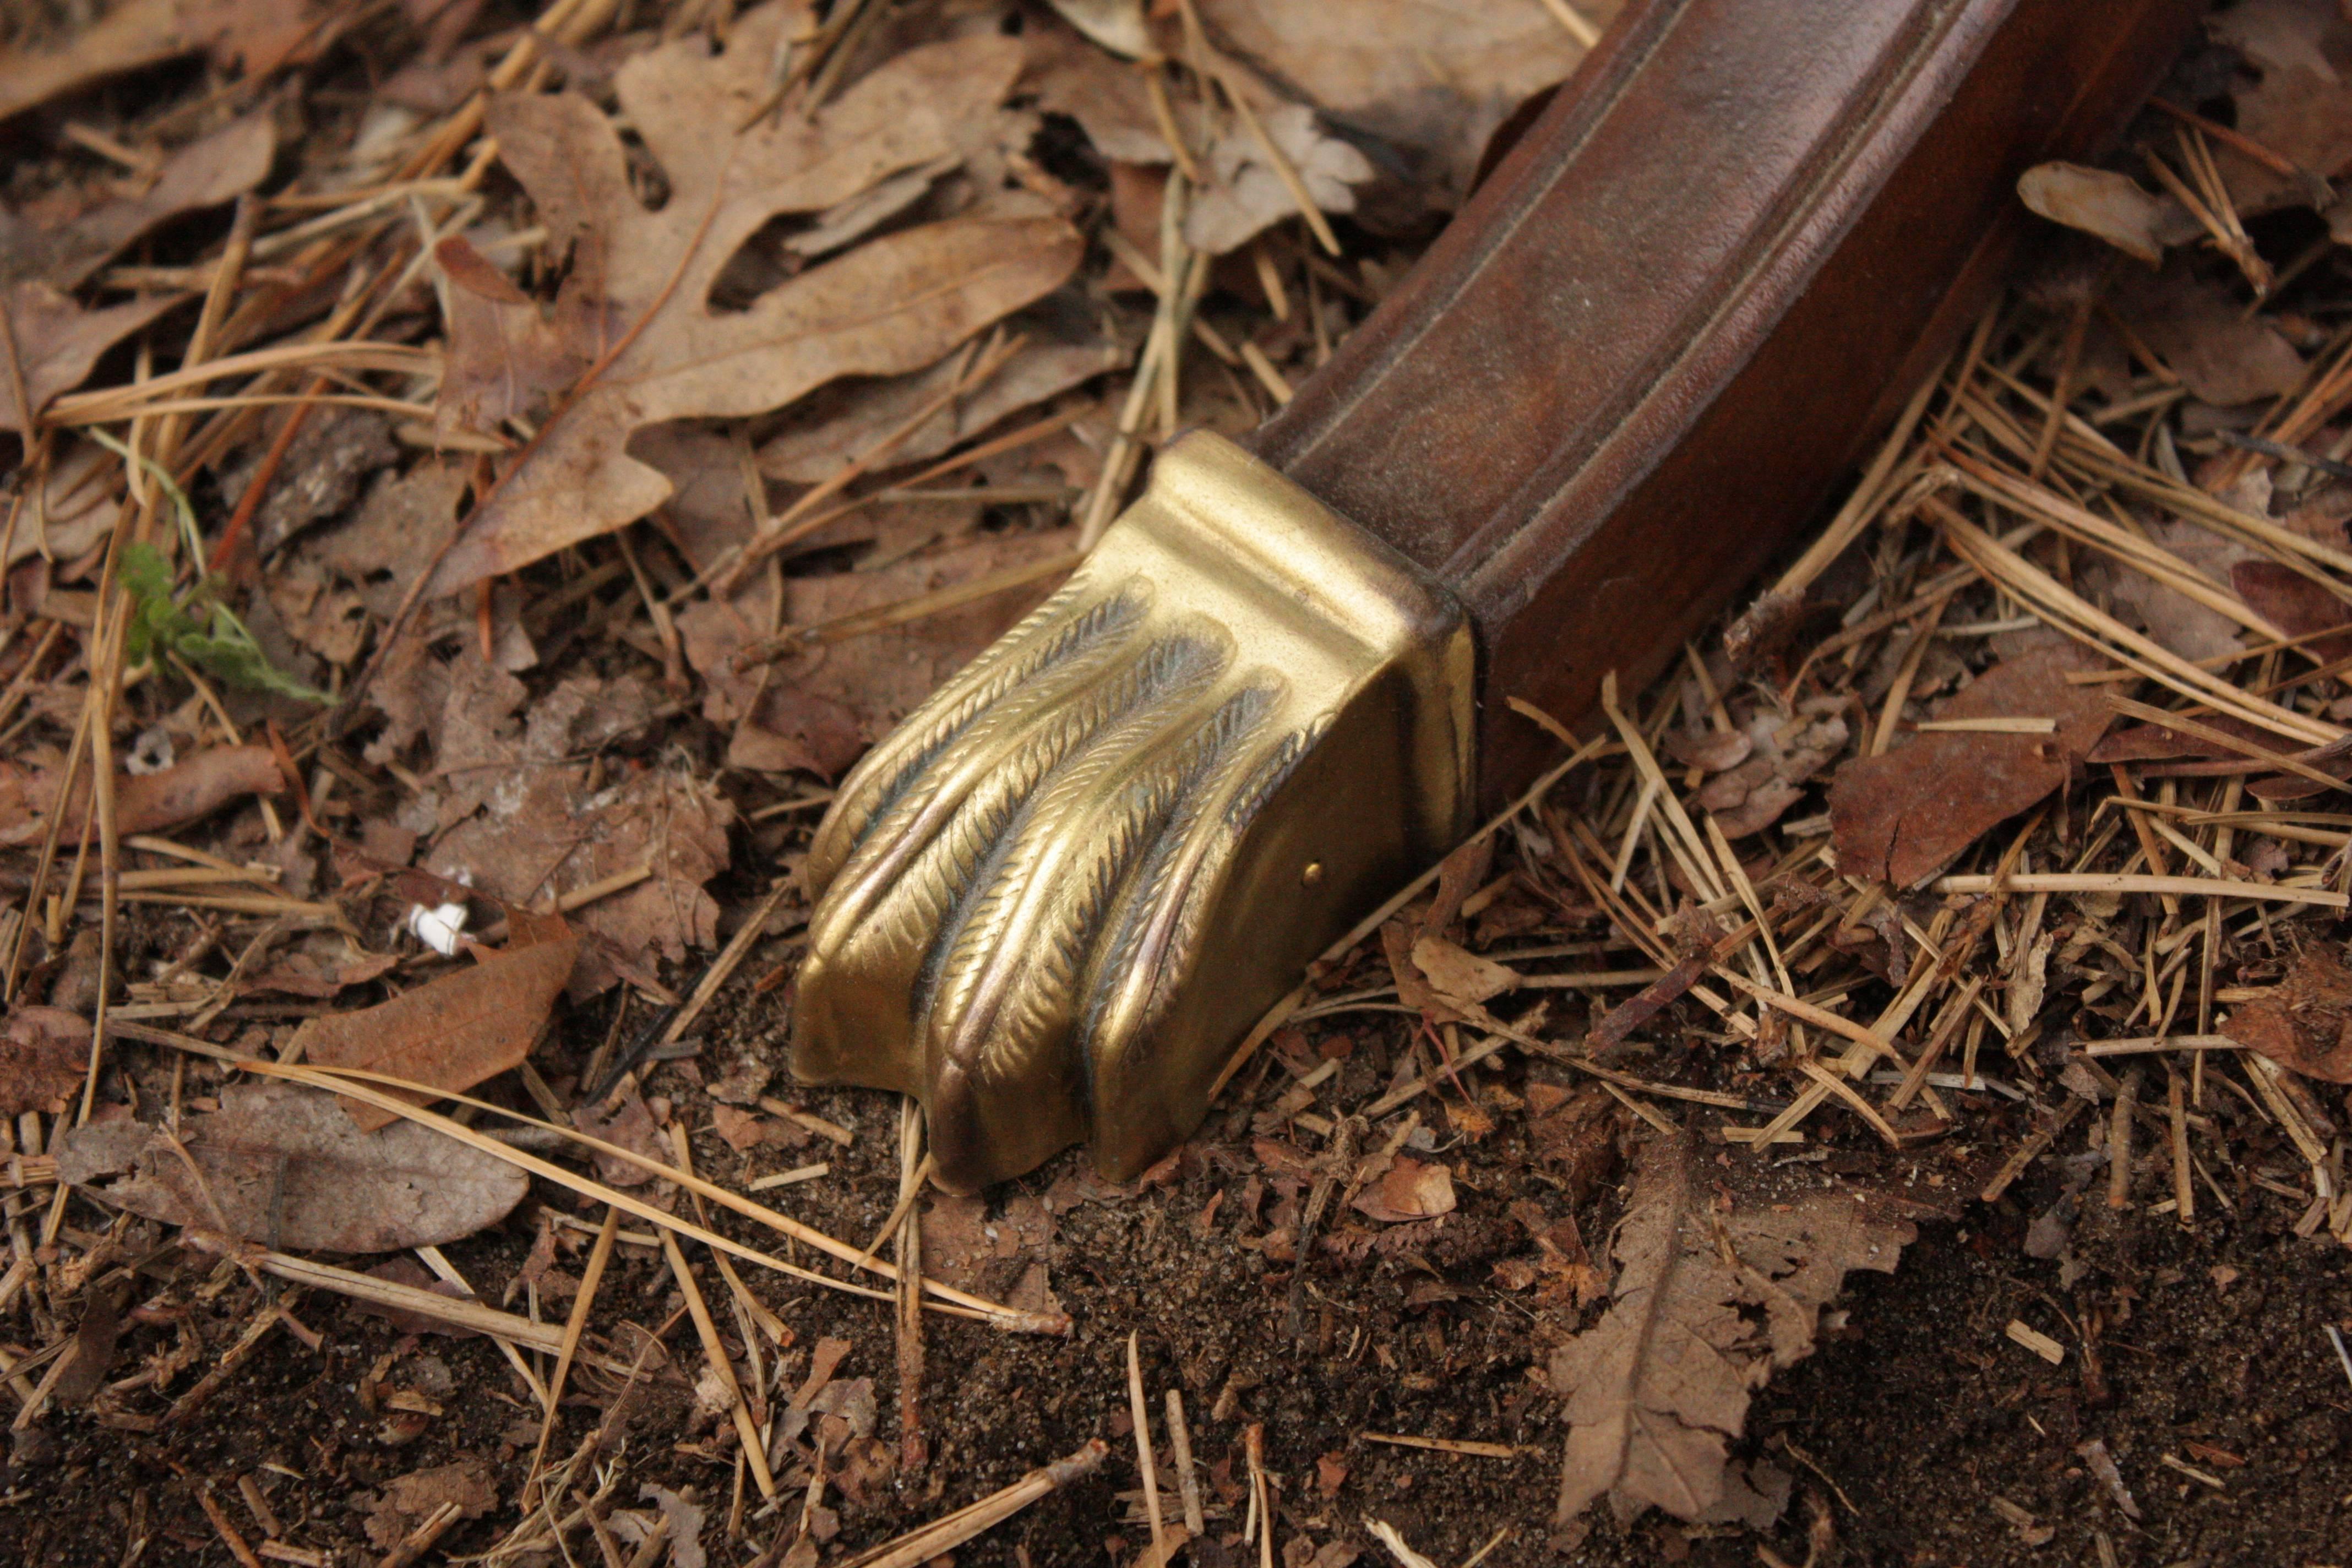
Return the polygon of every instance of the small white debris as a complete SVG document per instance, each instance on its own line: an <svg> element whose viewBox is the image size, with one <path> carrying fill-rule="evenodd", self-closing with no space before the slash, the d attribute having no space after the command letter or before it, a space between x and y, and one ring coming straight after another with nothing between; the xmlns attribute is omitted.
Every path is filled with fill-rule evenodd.
<svg viewBox="0 0 2352 1568"><path fill-rule="evenodd" d="M122 759L123 770L136 777L160 773L173 766L175 760L175 749L169 734L160 724L142 730Z"/></svg>
<svg viewBox="0 0 2352 1568"><path fill-rule="evenodd" d="M458 950L458 942L467 922L468 911L465 904L451 902L430 908L420 904L412 906L406 920L406 928L429 947L444 956L455 957Z"/></svg>

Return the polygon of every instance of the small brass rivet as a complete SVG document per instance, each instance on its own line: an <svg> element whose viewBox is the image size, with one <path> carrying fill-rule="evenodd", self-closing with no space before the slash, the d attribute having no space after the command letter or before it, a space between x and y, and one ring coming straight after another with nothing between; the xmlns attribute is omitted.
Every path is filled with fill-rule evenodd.
<svg viewBox="0 0 2352 1568"><path fill-rule="evenodd" d="M1324 867L1319 860L1308 864L1303 870L1301 876L1302 886L1310 887L1316 886L1322 880L1324 874Z"/></svg>

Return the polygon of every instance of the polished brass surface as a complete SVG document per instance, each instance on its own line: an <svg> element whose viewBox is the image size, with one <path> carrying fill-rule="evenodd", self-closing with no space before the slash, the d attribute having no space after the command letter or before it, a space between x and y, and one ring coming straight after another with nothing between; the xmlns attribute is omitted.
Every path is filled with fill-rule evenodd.
<svg viewBox="0 0 2352 1568"><path fill-rule="evenodd" d="M931 698L850 773L817 834L806 867L816 907L796 998L793 1068L802 1080L853 1083L908 1091L926 1107L938 1180L964 1191L1019 1173L1089 1136L1097 1167L1116 1180L1133 1175L1192 1130L1227 1055L1315 954L1465 831L1470 806L1473 657L1467 625L1454 598L1398 555L1229 441L1195 433L1160 455L1149 487L1065 587Z"/></svg>

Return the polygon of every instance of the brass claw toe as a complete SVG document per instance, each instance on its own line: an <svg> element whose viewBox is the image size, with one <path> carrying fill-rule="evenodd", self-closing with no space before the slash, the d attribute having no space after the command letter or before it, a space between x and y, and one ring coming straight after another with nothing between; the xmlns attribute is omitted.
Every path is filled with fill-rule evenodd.
<svg viewBox="0 0 2352 1568"><path fill-rule="evenodd" d="M1318 951L1458 837L1469 807L1471 642L1454 601L1398 556L1228 441L1196 433L1161 455L1149 488L1064 588L944 687L850 773L806 862L817 905L798 989L793 1066L800 1079L901 1089L925 1105L939 1181L962 1191L1028 1171L1070 1143L1092 1137L1097 1165L1116 1180L1139 1172L1194 1128L1231 1049Z"/></svg>

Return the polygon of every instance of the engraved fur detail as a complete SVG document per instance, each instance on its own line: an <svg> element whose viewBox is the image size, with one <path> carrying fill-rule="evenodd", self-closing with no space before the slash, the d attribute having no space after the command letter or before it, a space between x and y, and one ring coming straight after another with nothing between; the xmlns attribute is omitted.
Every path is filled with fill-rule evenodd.
<svg viewBox="0 0 2352 1568"><path fill-rule="evenodd" d="M917 729L895 735L845 782L812 942L834 971L891 988L914 1030L921 1078L932 1086L934 1141L976 1135L984 1100L1004 1086L1059 1081L1089 1094L1092 1056L1108 1028L1132 1041L1136 1015L1114 1025L1118 997L1137 984L1166 985L1197 943L1211 885L1259 812L1321 731L1267 731L1286 683L1273 669L1237 667L1232 635L1201 616L1148 626L1151 590L1139 580L1083 607L1051 600L934 700Z"/></svg>

